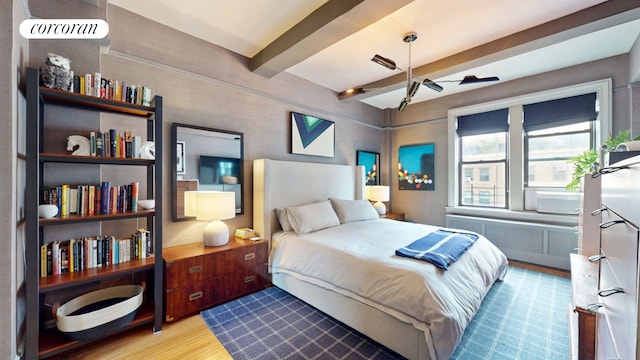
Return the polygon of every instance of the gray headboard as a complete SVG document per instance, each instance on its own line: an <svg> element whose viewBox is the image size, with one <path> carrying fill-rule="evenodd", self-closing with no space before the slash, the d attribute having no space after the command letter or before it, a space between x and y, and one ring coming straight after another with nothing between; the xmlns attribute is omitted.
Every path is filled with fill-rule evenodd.
<svg viewBox="0 0 640 360"><path fill-rule="evenodd" d="M271 240L271 235L280 229L273 209L301 205L326 200L332 197L344 199L364 199L365 170L363 166L358 166L327 164L287 161L279 161L267 159L256 159L253 164L253 224L255 232L264 239Z"/></svg>

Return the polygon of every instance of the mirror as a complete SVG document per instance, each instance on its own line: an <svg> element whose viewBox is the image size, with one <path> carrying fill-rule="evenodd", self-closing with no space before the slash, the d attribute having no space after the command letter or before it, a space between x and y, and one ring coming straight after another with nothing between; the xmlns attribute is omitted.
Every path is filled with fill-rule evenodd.
<svg viewBox="0 0 640 360"><path fill-rule="evenodd" d="M236 214L243 214L243 133L177 123L173 123L172 128L172 137L173 169L172 173L173 187L173 220L178 221L194 219L184 215L184 192L194 190L232 191L236 193Z"/></svg>

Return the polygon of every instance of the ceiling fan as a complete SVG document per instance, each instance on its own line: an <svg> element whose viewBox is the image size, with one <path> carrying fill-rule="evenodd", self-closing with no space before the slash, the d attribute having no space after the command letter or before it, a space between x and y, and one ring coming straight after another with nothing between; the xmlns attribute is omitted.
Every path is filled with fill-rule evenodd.
<svg viewBox="0 0 640 360"><path fill-rule="evenodd" d="M410 45L409 46L408 70L404 70L396 65L395 61L377 54L370 60L391 70L398 70L405 71L407 75L406 95L401 101L398 110L403 111L411 101L412 97L416 94L421 84L426 86L431 89L439 92L443 91L443 87L434 81L427 79L421 79L413 75L411 65L411 45L417 38L417 32L409 32L404 34L402 40ZM499 78L494 76L479 78L474 75L467 75L461 80L444 80L439 82L459 82L459 85L487 82L499 81ZM361 88L357 89L350 89L352 94L353 92L362 93L366 91Z"/></svg>

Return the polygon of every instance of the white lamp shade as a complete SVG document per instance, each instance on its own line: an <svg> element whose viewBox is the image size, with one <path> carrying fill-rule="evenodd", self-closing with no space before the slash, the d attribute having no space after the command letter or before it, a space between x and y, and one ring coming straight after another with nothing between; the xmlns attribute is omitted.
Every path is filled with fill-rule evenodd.
<svg viewBox="0 0 640 360"><path fill-rule="evenodd" d="M196 203L195 208L196 216L196 220L205 220L203 221L230 219L235 217L235 192L204 191L196 191Z"/></svg>
<svg viewBox="0 0 640 360"><path fill-rule="evenodd" d="M389 186L384 186L381 185L377 186L367 186L368 191L365 192L368 193L368 199L376 202L389 201L389 198L390 190Z"/></svg>

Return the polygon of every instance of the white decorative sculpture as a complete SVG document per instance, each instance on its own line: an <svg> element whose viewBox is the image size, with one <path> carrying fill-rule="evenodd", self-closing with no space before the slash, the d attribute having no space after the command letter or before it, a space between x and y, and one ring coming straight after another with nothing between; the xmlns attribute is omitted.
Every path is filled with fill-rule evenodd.
<svg viewBox="0 0 640 360"><path fill-rule="evenodd" d="M155 146L154 142L150 141L146 141L148 142L143 142L140 147L140 157L143 159L155 159Z"/></svg>
<svg viewBox="0 0 640 360"><path fill-rule="evenodd" d="M70 155L90 156L90 140L84 136L78 135L70 135L67 139L67 151L73 151Z"/></svg>

